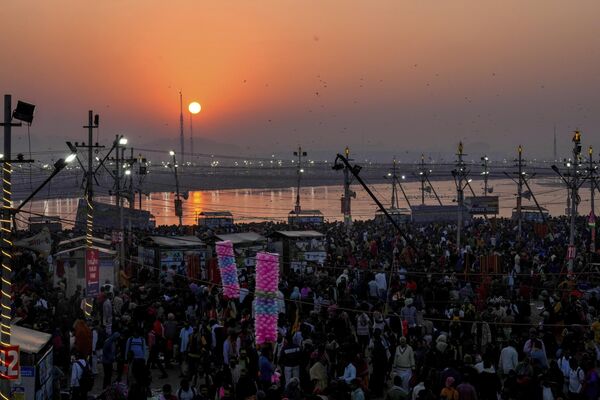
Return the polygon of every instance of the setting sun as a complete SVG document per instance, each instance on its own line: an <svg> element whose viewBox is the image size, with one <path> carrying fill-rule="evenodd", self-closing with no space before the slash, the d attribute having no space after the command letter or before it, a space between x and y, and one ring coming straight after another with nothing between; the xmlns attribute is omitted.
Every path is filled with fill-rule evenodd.
<svg viewBox="0 0 600 400"><path fill-rule="evenodd" d="M190 113L194 114L198 114L201 110L201 106L199 103L194 101L195 102L191 102L188 107Z"/></svg>

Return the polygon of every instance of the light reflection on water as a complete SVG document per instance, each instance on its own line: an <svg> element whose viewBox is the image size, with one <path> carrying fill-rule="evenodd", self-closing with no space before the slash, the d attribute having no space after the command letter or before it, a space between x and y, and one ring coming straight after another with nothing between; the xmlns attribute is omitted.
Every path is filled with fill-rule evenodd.
<svg viewBox="0 0 600 400"><path fill-rule="evenodd" d="M242 189L199 191L188 192L188 199L184 201L184 224L194 224L200 211L231 211L237 222L250 222L266 220L285 220L289 211L293 209L296 197L295 187L270 189ZM301 204L303 209L320 209L328 221L342 220L340 199L344 188L340 185L308 187L301 189ZM76 217L78 198L55 199L34 201L23 210L46 215L57 215L64 219L64 225L70 225ZM155 217L157 225L176 224L178 221L174 214L174 193L166 192L157 192L148 197L142 196L142 208L151 212ZM541 205L549 210L551 215L563 214L566 206L566 190L560 186L541 185L532 181L531 186ZM511 180L497 180L490 183L494 190L493 195L500 195L500 216L509 217L515 204L516 185ZM352 214L354 219L371 219L378 208L359 185L353 185L352 190L356 192L357 197L352 202ZM453 181L432 182L443 203L452 205L456 195L456 188ZM421 203L420 183L411 181L403 186L413 206ZM370 185L374 193L388 207L391 200L391 186L387 184ZM582 188L580 192L581 200L579 214L589 214L589 189ZM473 189L477 195L483 195L482 182L471 182ZM115 204L114 197L100 196L96 200ZM426 195L426 204L438 204L432 193ZM399 189L400 207L408 207ZM28 218L27 212L19 216L20 223ZM534 202L523 199L523 205L534 206ZM472 196L468 187L465 191L465 197ZM136 196L135 207L139 207L139 200Z"/></svg>

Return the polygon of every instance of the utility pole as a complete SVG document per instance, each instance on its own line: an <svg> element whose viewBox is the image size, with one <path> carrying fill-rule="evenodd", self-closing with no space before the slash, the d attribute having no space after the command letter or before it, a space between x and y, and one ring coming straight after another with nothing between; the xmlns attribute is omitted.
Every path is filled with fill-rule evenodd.
<svg viewBox="0 0 600 400"><path fill-rule="evenodd" d="M519 145L518 150L518 168L517 203L518 232L517 238L521 240L522 234L522 210L523 180L524 180L522 152L522 147L523 146Z"/></svg>
<svg viewBox="0 0 600 400"><path fill-rule="evenodd" d="M138 165L138 186L137 191L139 196L139 200L138 209L142 211L142 192L143 194L142 187L143 181L147 174L147 159L142 156L142 154L139 154L137 159Z"/></svg>
<svg viewBox="0 0 600 400"><path fill-rule="evenodd" d="M116 165L115 178L115 188L116 204L119 209L119 268L124 268L125 262L125 239L123 199L123 196L121 192L121 186L122 164L125 158L125 146L127 143L127 139L120 135L116 135L114 147L115 149L115 161ZM116 276L118 279L118 271L115 271Z"/></svg>
<svg viewBox="0 0 600 400"><path fill-rule="evenodd" d="M458 213L457 236L457 250L460 257L461 250L461 237L463 225L464 188L469 184L470 180L467 180L466 186L463 183L467 178L469 172L466 168L463 158L464 154L462 141L458 145L456 169L451 172L455 181L457 192Z"/></svg>
<svg viewBox="0 0 600 400"><path fill-rule="evenodd" d="M569 258L569 272L573 271L575 252L575 228L577 212L577 208L579 201L578 189L579 189L579 169L581 161L581 135L579 131L575 131L572 140L574 144L573 151L572 176L571 179L571 207L570 224L569 247L572 253Z"/></svg>
<svg viewBox="0 0 600 400"><path fill-rule="evenodd" d="M396 159L394 156L393 160L392 179L392 183L391 204L391 209L395 209L399 208L397 192L396 185L397 180L396 169Z"/></svg>
<svg viewBox="0 0 600 400"><path fill-rule="evenodd" d="M128 197L130 211L128 221L128 230L129 238L128 242L131 246L133 242L132 233L132 225L133 211L135 208L135 201L133 179L133 163L137 161L133 156L134 150L132 146L130 149L130 154L128 174L130 178L129 187L129 199Z"/></svg>
<svg viewBox="0 0 600 400"><path fill-rule="evenodd" d="M595 240L596 242L596 228L595 205L596 176L597 171L597 167L593 160L593 149L591 144L588 149L588 153L589 159L588 175L590 182L590 203L591 209L588 221L588 225L590 228L591 233L590 242L590 253L594 254L596 251Z"/></svg>
<svg viewBox="0 0 600 400"><path fill-rule="evenodd" d="M303 149L299 146L297 151L294 152L293 155L298 157L297 174L297 190L296 197L295 212L297 217L301 210L300 199L301 181L301 177L305 170L302 167L302 157L307 157L307 152L301 150Z"/></svg>
<svg viewBox="0 0 600 400"><path fill-rule="evenodd" d="M554 162L557 162L557 149L556 132L556 123L554 126L553 149L553 152Z"/></svg>
<svg viewBox="0 0 600 400"><path fill-rule="evenodd" d="M356 193L350 190L351 181L349 167L345 165L344 170L344 194L342 198L342 212L344 216L344 221L346 228L350 227L352 223L351 206L351 198L356 197ZM350 150L348 146L346 146L345 151L345 156L346 160L351 161L349 158Z"/></svg>
<svg viewBox="0 0 600 400"><path fill-rule="evenodd" d="M424 154L421 155L421 160L419 174L421 185L421 205L425 205L425 183L427 179L427 170L425 169L424 158Z"/></svg>
<svg viewBox="0 0 600 400"><path fill-rule="evenodd" d="M34 106L19 102L13 115L12 110L12 95L4 94L4 122L0 123L4 128L4 153L2 157L3 171L3 186L2 206L0 224L2 240L1 247L2 256L0 276L2 280L0 298L0 354L5 354L4 346L9 346L11 342L12 302L13 249L11 223L14 216L14 211L12 207L12 162L30 162L34 160L24 160L21 154L17 155L17 160L12 160L11 143L12 127L20 127L22 123L12 123L13 117L28 123L32 122ZM1 376L7 369L0 369L0 398L5 399L11 398L10 382L7 376ZM24 106L28 110L19 110L20 106ZM12 228L16 228L16 219ZM3 355L2 361L6 360Z"/></svg>
<svg viewBox="0 0 600 400"><path fill-rule="evenodd" d="M179 226L182 227L182 218L183 212L182 205L182 201L180 197L179 185L178 174L178 165L176 160L176 156L174 150L169 153L172 157L172 165L174 170L176 187L175 211L176 216L178 216L179 220Z"/></svg>
<svg viewBox="0 0 600 400"><path fill-rule="evenodd" d="M568 265L568 272L573 273L574 261L576 255L575 236L577 209L579 199L578 190L581 185L579 177L582 171L580 169L582 166L581 161L581 133L577 129L573 134L572 140L573 144L572 159L565 162L566 170L564 176L560 171L556 165L552 165L552 169L559 175L567 187L570 200L569 208L570 224L569 244L567 253Z"/></svg>
<svg viewBox="0 0 600 400"><path fill-rule="evenodd" d="M120 257L122 261L121 268L124 268L125 254L125 240L124 217L124 212L123 195L119 192L121 192L120 175L123 169L123 165L125 156L125 149L123 146L121 150L120 161L120 165L117 161L117 173L118 179L117 181L119 185L118 189L119 195L119 208L120 230ZM125 183L123 179L123 190L125 187ZM117 148L117 155L119 152L119 148Z"/></svg>
<svg viewBox="0 0 600 400"><path fill-rule="evenodd" d="M3 179L3 190L2 213L1 230L2 228L2 281L1 288L2 288L0 304L2 308L0 312L0 343L4 346L9 346L11 342L11 305L12 301L11 297L12 285L12 244L11 231L12 205L11 201L12 187L11 132L13 126L21 126L22 123L12 123L12 98L10 94L5 94L4 99L4 121L2 125L4 129ZM9 395L10 387L8 380L2 378L1 391L3 397Z"/></svg>
<svg viewBox="0 0 600 400"><path fill-rule="evenodd" d="M439 197L435 189L431 183L428 177L432 174L432 170L427 168L425 164L424 154L422 154L417 176L419 178L421 185L420 192L421 190L421 205L425 205L425 192L431 193L432 191L438 202L440 206L442 204L441 200ZM424 186L427 182L428 186Z"/></svg>
<svg viewBox="0 0 600 400"><path fill-rule="evenodd" d="M413 209L412 208L410 201L407 195L397 174L397 162L395 156L393 160L393 165L392 172L388 172L383 178L390 179L392 182L391 209L399 209L399 198L398 194L397 187L399 187L404 197L409 209ZM400 179L404 180L406 178L403 174Z"/></svg>
<svg viewBox="0 0 600 400"><path fill-rule="evenodd" d="M184 161L184 129L183 108L182 97L182 93L180 90L179 94L180 100L180 139L181 153L180 157L182 164Z"/></svg>
<svg viewBox="0 0 600 400"><path fill-rule="evenodd" d="M1 298L0 303L1 307L0 316L0 342L2 346L9 346L11 342L11 314L12 310L11 306L12 302L11 294L12 288L12 249L11 226L12 211L11 196L12 189L11 180L12 171L11 154L11 131L13 126L21 126L22 123L12 123L12 114L11 95L5 94L4 99L4 121L2 125L4 129L3 183L2 219L1 223L2 235L2 271ZM0 382L0 393L3 399L8 399L10 394L10 381L3 378Z"/></svg>
<svg viewBox="0 0 600 400"><path fill-rule="evenodd" d="M93 110L88 110L88 124L82 127L88 130L88 143L75 144L75 148L87 148L88 156L88 164L86 174L86 203L87 208L86 229L86 252L90 250L93 245L93 223L94 218L93 195L93 182L94 178L93 157L93 153L94 149L104 147L93 143L93 132L94 128L98 128L99 122L99 116L93 114ZM88 317L90 316L93 306L92 302L86 296L84 314ZM88 259L87 255L85 259L87 264Z"/></svg>
<svg viewBox="0 0 600 400"><path fill-rule="evenodd" d="M486 154L481 158L483 169L481 175L483 175L484 181L484 196L487 196L489 192L488 184L489 172L488 161L489 163L489 158Z"/></svg>

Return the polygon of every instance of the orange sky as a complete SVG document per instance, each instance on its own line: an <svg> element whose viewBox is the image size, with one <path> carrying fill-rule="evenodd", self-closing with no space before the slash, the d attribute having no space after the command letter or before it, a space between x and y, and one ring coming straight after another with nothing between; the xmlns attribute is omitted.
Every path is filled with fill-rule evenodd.
<svg viewBox="0 0 600 400"><path fill-rule="evenodd" d="M548 156L552 148L541 149L536 140L550 140L554 123L567 144L569 130L580 126L588 143L599 127L600 73L600 4L596 1L388 1L298 1L276 0L214 2L204 1L22 1L2 4L3 22L0 28L0 48L11 56L2 58L0 89L37 105L36 120L32 130L40 146L57 148L56 140L85 134L81 128L90 106L101 115L103 139L123 131L139 144L168 140L178 144L178 90L183 89L185 101L196 99L204 106L195 123L197 135L214 141L238 144L251 154L273 147L279 151L302 142L307 148L338 149L346 144L393 151L416 150L449 150L460 138L471 144L486 143L494 150L510 151L520 142Z"/></svg>

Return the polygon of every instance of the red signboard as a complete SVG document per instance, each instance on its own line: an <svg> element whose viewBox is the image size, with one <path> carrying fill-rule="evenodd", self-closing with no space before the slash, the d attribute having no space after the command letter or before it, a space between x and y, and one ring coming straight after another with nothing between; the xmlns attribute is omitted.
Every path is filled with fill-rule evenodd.
<svg viewBox="0 0 600 400"><path fill-rule="evenodd" d="M2 346L0 349L0 377L4 379L13 380L18 380L20 373L19 350L19 345L11 345L9 346Z"/></svg>
<svg viewBox="0 0 600 400"><path fill-rule="evenodd" d="M86 292L86 296L96 296L99 292L99 253L97 249L86 249L86 257L85 261L86 271L86 284L87 288Z"/></svg>
<svg viewBox="0 0 600 400"><path fill-rule="evenodd" d="M574 245L569 245L567 251L567 260L571 260L575 259L576 255L576 249Z"/></svg>

